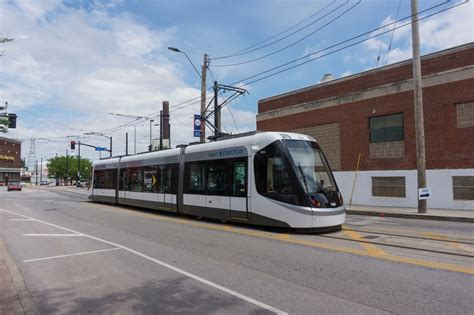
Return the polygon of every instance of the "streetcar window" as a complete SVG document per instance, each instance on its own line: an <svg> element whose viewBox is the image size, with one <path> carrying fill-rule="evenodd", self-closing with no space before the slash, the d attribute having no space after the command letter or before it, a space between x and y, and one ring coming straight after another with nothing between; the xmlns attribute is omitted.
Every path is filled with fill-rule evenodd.
<svg viewBox="0 0 474 315"><path fill-rule="evenodd" d="M232 176L231 178L232 196L239 197L246 197L246 189L247 165L246 160L242 159L243 160L232 160Z"/></svg>
<svg viewBox="0 0 474 315"><path fill-rule="evenodd" d="M216 160L208 162L207 173L207 186L206 195L226 195L227 172L226 168L227 160Z"/></svg>
<svg viewBox="0 0 474 315"><path fill-rule="evenodd" d="M205 163L201 162L191 162L185 164L185 179L184 192L191 194L205 194L205 173L206 167Z"/></svg>
<svg viewBox="0 0 474 315"><path fill-rule="evenodd" d="M97 170L95 171L94 172L94 188L97 189L115 189L116 178L117 170Z"/></svg>
<svg viewBox="0 0 474 315"><path fill-rule="evenodd" d="M122 169L121 168L120 173L119 190L124 191L129 191L130 189L129 179L130 175L129 169Z"/></svg>
<svg viewBox="0 0 474 315"><path fill-rule="evenodd" d="M143 167L143 191L146 192L157 192L157 171L156 167L153 166Z"/></svg>
<svg viewBox="0 0 474 315"><path fill-rule="evenodd" d="M277 141L269 145L257 153L254 160L255 178L256 187L258 193L272 199L287 203L301 205L306 205L304 197L297 193L296 188L298 184L294 176L291 175L290 171L291 169L288 160L283 152L281 143Z"/></svg>
<svg viewBox="0 0 474 315"><path fill-rule="evenodd" d="M143 190L142 184L143 184L142 176L142 172L141 168L131 168L130 171L130 178L129 176L130 184L130 190L134 192L142 192Z"/></svg>

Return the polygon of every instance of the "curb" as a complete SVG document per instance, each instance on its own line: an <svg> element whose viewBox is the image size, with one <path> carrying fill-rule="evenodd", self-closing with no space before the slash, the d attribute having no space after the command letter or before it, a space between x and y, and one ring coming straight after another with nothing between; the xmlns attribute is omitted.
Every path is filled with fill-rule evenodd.
<svg viewBox="0 0 474 315"><path fill-rule="evenodd" d="M0 250L2 251L3 257L14 286L21 305L24 314L30 315L40 314L36 304L29 290L24 281L24 280L15 263L4 243L0 237Z"/></svg>
<svg viewBox="0 0 474 315"><path fill-rule="evenodd" d="M381 212L368 211L360 210L362 211L356 210L346 210L346 214L359 215L374 216L378 216L398 218L418 219L425 220L444 221L453 222L457 222L474 223L474 218L462 217L452 217L436 215L413 214L409 213L403 213Z"/></svg>

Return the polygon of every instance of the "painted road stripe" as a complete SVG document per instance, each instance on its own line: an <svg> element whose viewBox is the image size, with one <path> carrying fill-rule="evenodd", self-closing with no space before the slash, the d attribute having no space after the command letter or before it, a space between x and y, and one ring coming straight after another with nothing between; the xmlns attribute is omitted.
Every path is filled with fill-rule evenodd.
<svg viewBox="0 0 474 315"><path fill-rule="evenodd" d="M246 230L224 225L212 225L209 223L203 223L184 218L177 219L168 217L161 216L157 214L152 215L130 210L119 208L122 213L125 212L131 215L167 222L171 222L176 224L187 225L211 230L227 232L243 235L251 236L266 239L275 240L288 243L302 245L310 247L351 254L362 256L375 258L390 261L414 265L428 268L444 270L474 275L474 267L458 265L449 263L437 262L421 259L399 256L388 254L384 256L374 254L367 251L354 248L340 246L321 242L299 239L292 237L288 239L281 238L279 233L269 233L251 230ZM113 213L117 213L117 207L113 210L101 208L105 210Z"/></svg>
<svg viewBox="0 0 474 315"><path fill-rule="evenodd" d="M250 303L278 314L284 315L288 315L288 313L273 307L242 294L195 275L178 268L154 258L147 255L139 252L127 247L89 235L85 234L66 228L44 221L14 212L2 209L0 211L17 215L26 218L32 219L38 222L64 230L72 233L79 234L92 239L102 242L127 251L148 260L186 276L208 285L222 291L239 298Z"/></svg>
<svg viewBox="0 0 474 315"><path fill-rule="evenodd" d="M111 251L120 249L122 248L116 247L115 248L111 248L107 249L92 251L78 253L62 255L39 258L26 260L22 261L25 263L38 261L54 259L68 257L74 256L85 255L103 252Z"/></svg>
<svg viewBox="0 0 474 315"><path fill-rule="evenodd" d="M13 219L9 219L9 221L34 221L33 219L19 218L11 218Z"/></svg>
<svg viewBox="0 0 474 315"><path fill-rule="evenodd" d="M32 237L68 237L78 237L85 236L82 234L66 234L62 233L64 234L23 234L23 236Z"/></svg>

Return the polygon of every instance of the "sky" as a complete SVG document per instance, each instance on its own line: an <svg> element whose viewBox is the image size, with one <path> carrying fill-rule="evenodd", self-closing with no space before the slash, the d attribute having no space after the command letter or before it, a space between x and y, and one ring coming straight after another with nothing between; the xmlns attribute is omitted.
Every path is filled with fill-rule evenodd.
<svg viewBox="0 0 474 315"><path fill-rule="evenodd" d="M249 93L234 99L222 112L224 132L237 133L255 129L258 100L319 83L324 74L329 73L336 79L411 58L411 29L409 24L410 0L243 0L239 1L221 0L132 0L0 0L0 37L13 38L11 42L0 44L0 103L9 102L8 112L18 114L17 128L1 135L22 140L22 156L28 158L32 138L36 138L36 158L45 160L56 155L64 155L71 140L107 147L109 140L101 136L85 136L89 132L101 132L113 137L113 155L125 154L125 132L129 133L129 152L133 152L134 129L136 133L138 152L146 151L149 143L150 121L114 115L109 113L152 117L152 138L158 137L157 116L163 101L170 101L172 146L197 141L193 136L193 115L199 113L200 78L184 54L171 51L167 47L177 47L186 54L200 71L205 52L210 58L207 87L211 87L213 82L245 88ZM474 1L419 0L420 17L435 14L420 20L420 38L422 55L474 41ZM80 155L92 159L99 159L100 153L84 146ZM226 93L219 97L221 102L230 94Z"/></svg>

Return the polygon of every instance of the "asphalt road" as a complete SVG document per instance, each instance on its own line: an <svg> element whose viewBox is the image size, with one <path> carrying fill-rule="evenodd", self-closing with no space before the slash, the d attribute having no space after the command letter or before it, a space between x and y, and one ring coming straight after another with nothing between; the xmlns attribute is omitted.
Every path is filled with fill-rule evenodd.
<svg viewBox="0 0 474 315"><path fill-rule="evenodd" d="M473 224L356 216L348 216L348 222L341 232L319 235L303 235L284 230L274 230L223 223L128 208L91 203L84 199L84 190L65 191L50 187L16 192L0 191L0 235L17 265L41 313L121 313L258 314L262 313L321 314L329 313L360 314L403 313L461 314L471 313L474 308L474 241Z"/></svg>

